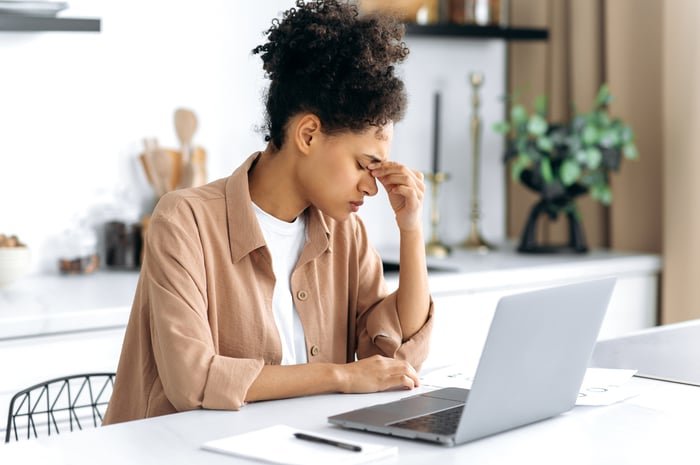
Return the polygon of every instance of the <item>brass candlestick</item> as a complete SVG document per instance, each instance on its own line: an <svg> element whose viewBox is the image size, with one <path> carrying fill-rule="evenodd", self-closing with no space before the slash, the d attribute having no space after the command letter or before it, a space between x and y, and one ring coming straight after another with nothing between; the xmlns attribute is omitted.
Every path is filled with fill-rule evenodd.
<svg viewBox="0 0 700 465"><path fill-rule="evenodd" d="M426 245L426 254L430 256L443 258L447 256L451 253L451 249L439 239L439 225L440 217L438 204L439 190L440 184L449 178L448 174L443 172L436 172L434 173L425 173L425 177L431 184L431 190L432 194L431 203L431 235L430 240Z"/></svg>
<svg viewBox="0 0 700 465"><path fill-rule="evenodd" d="M472 87L472 108L473 108L470 126L472 142L472 188L470 222L470 231L468 236L460 245L462 248L484 252L495 249L495 247L487 242L481 235L479 223L480 217L479 194L480 145L481 123L478 113L480 102L478 93L479 87L483 84L484 78L482 73L473 72L468 76Z"/></svg>

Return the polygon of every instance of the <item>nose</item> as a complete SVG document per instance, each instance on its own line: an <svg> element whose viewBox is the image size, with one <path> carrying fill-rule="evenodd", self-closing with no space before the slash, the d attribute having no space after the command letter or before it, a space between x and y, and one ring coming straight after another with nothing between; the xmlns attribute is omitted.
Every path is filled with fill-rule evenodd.
<svg viewBox="0 0 700 465"><path fill-rule="evenodd" d="M377 185L376 180L368 171L362 177L359 187L362 193L367 196L373 196L378 193L378 189Z"/></svg>

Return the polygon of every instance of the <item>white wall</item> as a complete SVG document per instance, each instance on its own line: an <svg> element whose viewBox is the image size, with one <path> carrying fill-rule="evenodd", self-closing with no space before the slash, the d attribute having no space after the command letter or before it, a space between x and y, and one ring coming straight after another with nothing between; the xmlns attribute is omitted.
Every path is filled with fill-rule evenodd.
<svg viewBox="0 0 700 465"><path fill-rule="evenodd" d="M442 94L440 168L450 174L451 179L442 185L440 196L441 225L440 234L444 242L455 244L465 239L469 231L469 214L471 207L472 156L470 126L472 90L467 78L472 71L481 71L486 78L480 90L481 105L479 110L482 120L481 174L481 188L482 232L489 241L502 241L505 237L505 180L502 160L503 140L490 129L493 123L503 118L503 97L505 86L505 43L497 40L467 40L463 38L431 38L408 36L406 42L411 52L401 71L409 96L409 104L405 119L396 128L392 157L417 169L429 171L432 163L433 94L438 89ZM377 244L395 245L398 241L397 229L385 221L371 222L370 232L382 232L372 237ZM369 202L363 214L378 218L393 217L385 202ZM430 195L425 198L424 217L426 240L429 235Z"/></svg>
<svg viewBox="0 0 700 465"><path fill-rule="evenodd" d="M16 233L33 249L34 269L55 269L56 250L51 246L62 231L87 217L93 224L117 215L135 217L150 204L151 193L136 162L143 136L157 137L164 146L177 147L172 121L173 109L182 106L194 109L201 123L194 141L207 149L210 180L227 175L253 151L263 148L262 136L254 130L262 123L262 92L265 85L259 59L249 53L260 42L271 18L295 2L291 0L267 0L263 2L199 1L71 0L66 16L89 16L102 18L102 33L0 33L0 56L4 67L0 77L0 232ZM438 85L444 89L443 167L454 174L443 195L444 238L456 242L466 236L468 225L469 160L468 135L469 97L466 77L470 69L486 71L483 112L485 120L483 154L484 230L491 240L503 238L503 177L501 163L501 143L488 128L503 112L498 98L503 88L505 46L501 42L407 38L412 53L403 70L411 100L406 120L397 127L393 158L426 171L430 165L432 93ZM398 240L393 223L385 220L389 208L380 200L370 200L363 211L372 240L379 245L393 245ZM127 212L119 204L137 206ZM425 219L428 232L427 198Z"/></svg>

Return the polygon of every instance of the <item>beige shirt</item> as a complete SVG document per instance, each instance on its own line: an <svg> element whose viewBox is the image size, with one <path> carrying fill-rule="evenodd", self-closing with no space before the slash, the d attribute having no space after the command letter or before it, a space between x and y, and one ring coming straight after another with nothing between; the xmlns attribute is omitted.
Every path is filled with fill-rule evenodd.
<svg viewBox="0 0 700 465"><path fill-rule="evenodd" d="M259 154L254 154L229 177L198 188L174 191L162 197L152 216L147 237L146 252L122 349L114 389L103 424L109 424L198 408L236 410L243 406L247 391L265 364L279 364L282 356L281 345L271 306L274 278L270 256L252 206L248 184L248 171ZM428 318L423 328L407 340L403 338L396 308L396 294L387 294L380 257L368 242L363 222L354 214L342 222L337 222L312 206L305 211L308 238L291 278L291 287L296 307L303 325L309 363L322 362L345 363L376 354L408 360L417 370L426 358L433 314L432 301Z"/></svg>

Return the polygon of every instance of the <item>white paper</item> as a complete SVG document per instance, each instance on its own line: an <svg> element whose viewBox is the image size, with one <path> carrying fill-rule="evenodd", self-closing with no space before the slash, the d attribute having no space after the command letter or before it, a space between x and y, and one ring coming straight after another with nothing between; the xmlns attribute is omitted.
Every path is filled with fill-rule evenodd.
<svg viewBox="0 0 700 465"><path fill-rule="evenodd" d="M357 441L312 431L306 431L281 424L254 431L207 442L201 447L207 450L249 458L277 464L298 465L341 465L358 464L398 455L398 447ZM351 451L334 446L297 439L294 435L297 431L346 443L356 444L362 448L361 452Z"/></svg>
<svg viewBox="0 0 700 465"><path fill-rule="evenodd" d="M636 390L626 384L638 370L620 369L592 368L588 368L586 372L576 404L580 406L601 406L610 405L627 399L635 396L639 394Z"/></svg>
<svg viewBox="0 0 700 465"><path fill-rule="evenodd" d="M636 370L589 368L586 373L576 405L585 406L605 406L625 400L639 394L636 390L626 384L636 372ZM457 366L450 366L433 370L420 378L423 385L442 388L447 387L455 387L470 389L472 385L475 370L471 367Z"/></svg>

